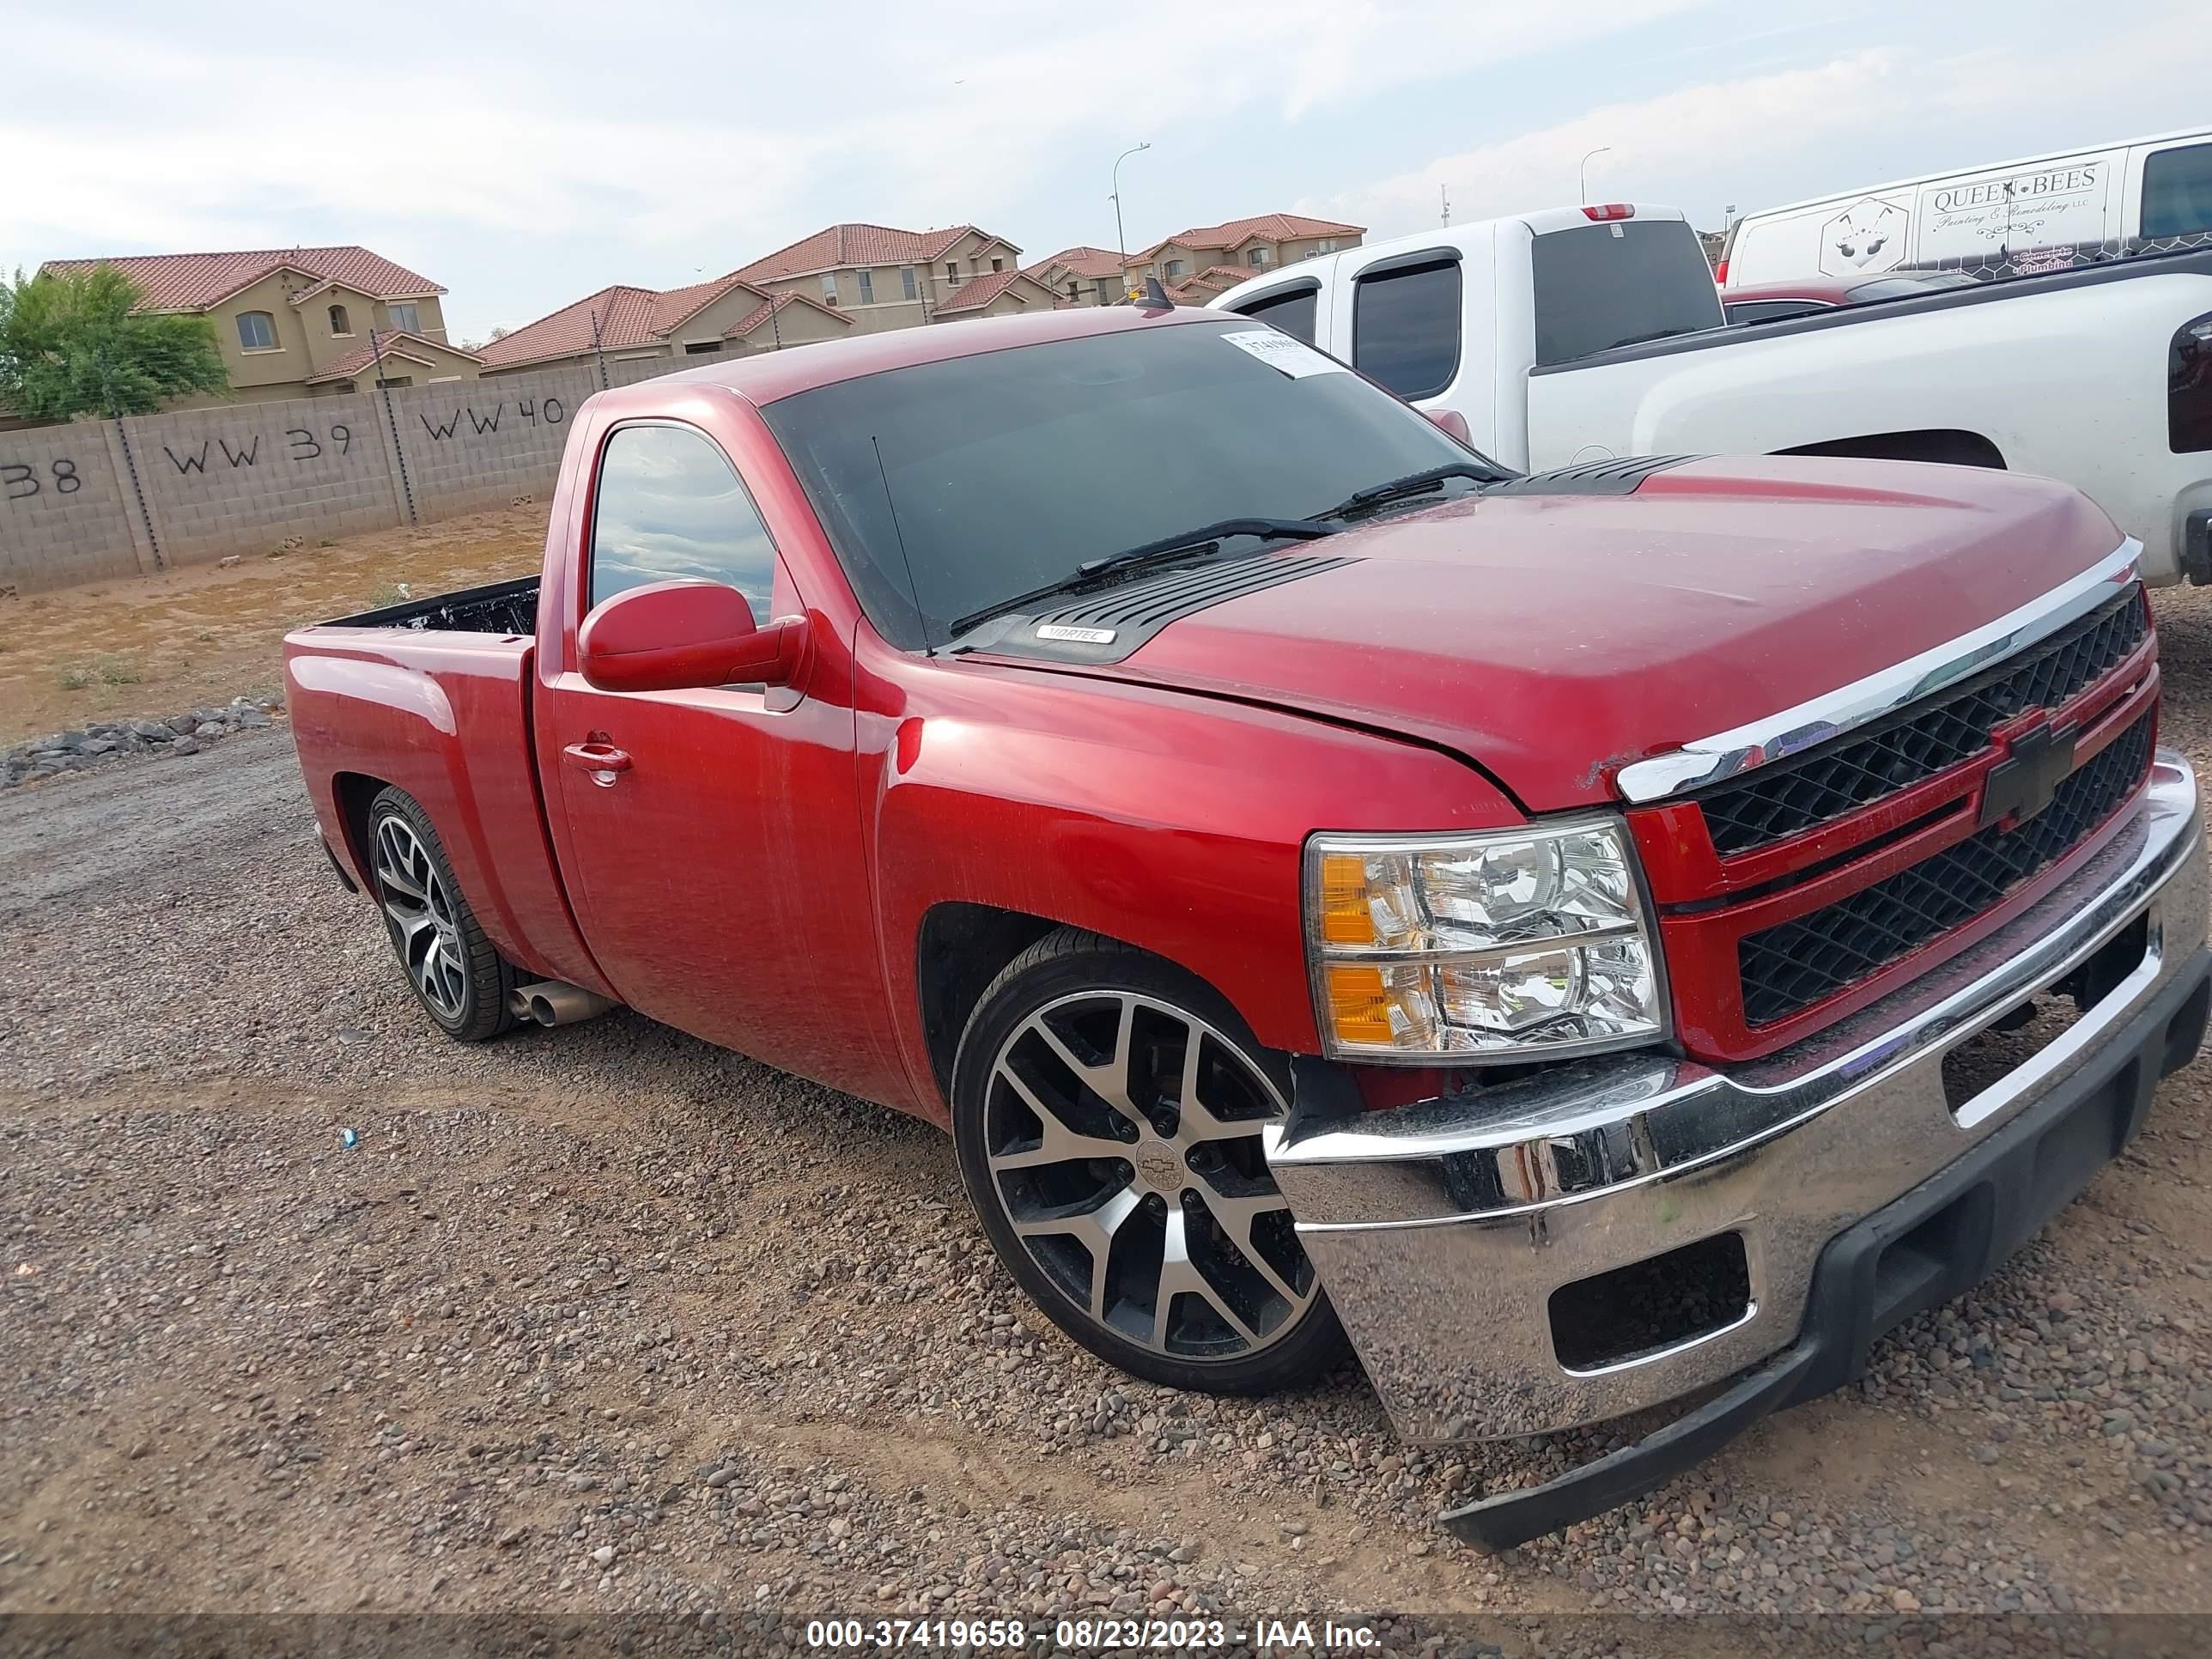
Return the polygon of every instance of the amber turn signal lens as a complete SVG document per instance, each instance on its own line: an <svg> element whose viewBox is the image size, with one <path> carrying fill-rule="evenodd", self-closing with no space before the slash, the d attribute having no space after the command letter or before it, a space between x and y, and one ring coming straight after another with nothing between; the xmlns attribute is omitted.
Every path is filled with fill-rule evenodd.
<svg viewBox="0 0 2212 1659"><path fill-rule="evenodd" d="M1322 932L1324 941L1332 944L1365 945L1374 943L1375 931L1369 898L1365 857L1355 854L1329 854L1322 857L1321 875Z"/></svg>
<svg viewBox="0 0 2212 1659"><path fill-rule="evenodd" d="M1349 964L1331 964L1325 969L1325 982L1334 1032L1340 1042L1389 1044L1393 1036L1382 971L1379 967Z"/></svg>

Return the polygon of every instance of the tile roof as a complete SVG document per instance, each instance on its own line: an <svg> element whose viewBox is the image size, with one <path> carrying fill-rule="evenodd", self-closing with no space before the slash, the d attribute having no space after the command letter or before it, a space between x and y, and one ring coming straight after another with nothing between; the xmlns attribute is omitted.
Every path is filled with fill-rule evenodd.
<svg viewBox="0 0 2212 1659"><path fill-rule="evenodd" d="M1152 257L1158 249L1170 243L1196 250L1233 247L1256 237L1273 241L1344 234L1364 235L1364 227L1285 213L1273 213L1224 222L1218 225L1189 228L1130 256L1132 264Z"/></svg>
<svg viewBox="0 0 2212 1659"><path fill-rule="evenodd" d="M387 336L380 335L374 345L365 344L354 349L307 380L306 385L341 379L352 379L374 368L379 347L386 360L397 358L427 367L437 367L435 357L419 355L407 347L440 350L481 362L483 356L456 347L430 341L425 337L404 331Z"/></svg>
<svg viewBox="0 0 2212 1659"><path fill-rule="evenodd" d="M739 338L748 336L767 322L772 314L780 314L793 305L805 306L817 313L835 318L849 327L854 320L850 315L836 308L826 306L803 295L779 293L770 297L764 297L761 304L723 332L726 338Z"/></svg>
<svg viewBox="0 0 2212 1659"><path fill-rule="evenodd" d="M592 315L597 313L600 348L611 349L655 343L654 318L664 295L659 291L624 285L611 285L520 328L484 346L479 356L487 366L499 367L578 354L593 348Z"/></svg>
<svg viewBox="0 0 2212 1659"><path fill-rule="evenodd" d="M835 224L760 258L732 274L744 280L779 279L823 270L863 266L923 264L935 260L966 234L975 234L1004 243L1004 240L965 224L934 230L918 232L862 222Z"/></svg>
<svg viewBox="0 0 2212 1659"><path fill-rule="evenodd" d="M1201 304L1237 285L1259 272L1237 266L1214 264L1206 267L1180 283L1167 285L1167 293L1180 302L1188 298L1192 304Z"/></svg>
<svg viewBox="0 0 2212 1659"><path fill-rule="evenodd" d="M41 272L65 273L88 270L104 263L121 270L145 292L138 309L153 311L204 310L272 270L288 268L325 283L334 281L385 300L445 294L445 288L360 246L342 246L241 252L128 256L47 261Z"/></svg>
<svg viewBox="0 0 2212 1659"><path fill-rule="evenodd" d="M1063 267L1074 276L1090 279L1109 279L1117 277L1121 269L1121 258L1116 252L1085 246L1064 249L1043 260L1024 268L1026 273L1035 276L1054 266Z"/></svg>
<svg viewBox="0 0 2212 1659"><path fill-rule="evenodd" d="M935 307L936 314L979 308L987 306L1001 295L1016 282L1029 274L1020 270L1009 270L978 276L962 287Z"/></svg>
<svg viewBox="0 0 2212 1659"><path fill-rule="evenodd" d="M708 282L658 293L651 325L654 336L664 336L689 318L725 295L733 289L741 288L764 299L765 293L732 273Z"/></svg>

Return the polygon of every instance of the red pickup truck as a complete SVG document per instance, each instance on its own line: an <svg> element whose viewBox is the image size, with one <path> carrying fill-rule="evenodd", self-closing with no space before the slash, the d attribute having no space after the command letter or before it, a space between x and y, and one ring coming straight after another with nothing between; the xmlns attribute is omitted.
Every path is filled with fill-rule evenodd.
<svg viewBox="0 0 2212 1659"><path fill-rule="evenodd" d="M543 574L306 629L286 641L293 731L337 874L374 900L424 1009L458 1039L627 1007L768 1062L947 1126L981 1224L1012 1277L1077 1340L1129 1372L1182 1387L1255 1392L1313 1378L1351 1341L1404 1436L1428 1441L1546 1432L1700 1395L1667 1426L1544 1487L1488 1496L1443 1517L1462 1536L1499 1548L1648 1491L1759 1416L1854 1376L1875 1335L1983 1276L2121 1148L2206 1023L2206 860L2191 770L2154 744L2160 674L2134 544L2069 488L2005 473L1870 461L1662 457L1515 476L1338 362L1248 318L1120 307L910 331L720 362L596 397L578 413L553 504Z"/></svg>

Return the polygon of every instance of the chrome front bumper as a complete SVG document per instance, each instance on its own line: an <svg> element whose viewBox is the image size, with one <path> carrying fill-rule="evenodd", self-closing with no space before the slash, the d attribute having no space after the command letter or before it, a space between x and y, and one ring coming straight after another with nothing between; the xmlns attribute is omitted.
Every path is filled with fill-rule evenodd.
<svg viewBox="0 0 2212 1659"><path fill-rule="evenodd" d="M2185 973L2204 974L2208 867L2194 772L2180 756L2160 751L2148 785L2118 830L2081 869L2008 926L1889 998L1774 1057L1725 1070L1657 1055L1626 1055L1563 1067L1536 1079L1382 1112L1361 1112L1340 1073L1304 1061L1290 1120L1268 1135L1267 1159L1297 1218L1297 1231L1402 1437L1422 1442L1553 1431L1636 1412L1722 1382L1797 1340L1821 1252L1844 1231L1934 1177L2089 1071L2125 1066L2182 1029L2166 1012ZM1749 1273L1749 1304L1721 1328L1589 1370L1569 1370L1555 1352L1550 1299L1559 1288L1728 1231L1741 1235ZM2118 967L2118 984L2041 1049L1952 1110L1942 1077L1943 1056L2136 928L2142 955ZM2084 1155L2082 1180L2113 1148Z"/></svg>

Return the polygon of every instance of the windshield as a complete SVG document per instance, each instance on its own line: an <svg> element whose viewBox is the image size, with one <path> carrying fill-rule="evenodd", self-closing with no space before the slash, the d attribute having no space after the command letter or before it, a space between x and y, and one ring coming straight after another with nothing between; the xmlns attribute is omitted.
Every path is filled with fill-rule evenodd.
<svg viewBox="0 0 2212 1659"><path fill-rule="evenodd" d="M1721 327L1724 322L1711 271L1694 231L1681 219L1602 222L1535 235L1532 250L1537 364L1548 365L1569 362L1618 346Z"/></svg>
<svg viewBox="0 0 2212 1659"><path fill-rule="evenodd" d="M950 623L1069 574L1083 563L1230 518L1298 519L1328 512L1359 489L1471 456L1424 416L1317 352L1248 319L1234 317L1002 349L840 381L774 402L761 411L801 480L872 623L905 649L945 641Z"/></svg>

